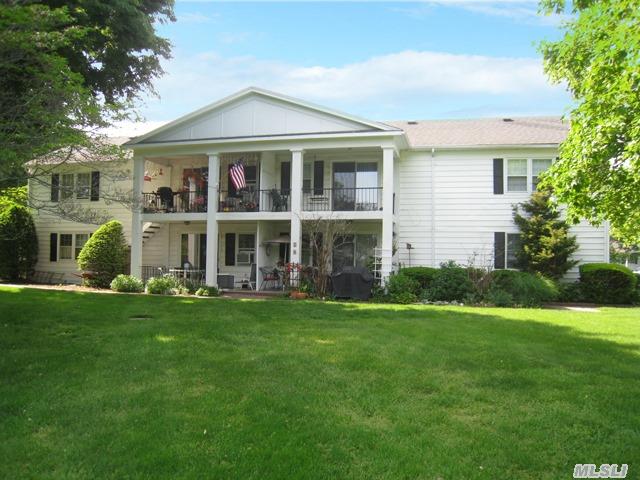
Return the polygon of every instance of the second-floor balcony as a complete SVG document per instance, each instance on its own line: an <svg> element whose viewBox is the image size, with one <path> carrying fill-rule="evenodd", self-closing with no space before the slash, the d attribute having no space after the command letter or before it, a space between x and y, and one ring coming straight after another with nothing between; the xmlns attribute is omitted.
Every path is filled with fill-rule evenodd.
<svg viewBox="0 0 640 480"><path fill-rule="evenodd" d="M311 189L303 191L302 202L302 211L376 211L382 209L382 187L369 187L367 188L333 188Z"/></svg>
<svg viewBox="0 0 640 480"><path fill-rule="evenodd" d="M290 191L273 188L272 189L256 190L250 189L228 192L230 191L219 191L218 212L286 212L291 210Z"/></svg>
<svg viewBox="0 0 640 480"><path fill-rule="evenodd" d="M366 188L326 188L302 191L302 211L315 212L323 212L338 211L342 212L355 211L377 211L382 210L382 187L370 187ZM291 191L273 188L262 190L256 190L250 189L230 192L226 191L219 191L218 212L286 212L291 211ZM161 187L156 192L143 193L143 213L207 213L208 201L206 191L192 191L188 190L174 191L167 187Z"/></svg>

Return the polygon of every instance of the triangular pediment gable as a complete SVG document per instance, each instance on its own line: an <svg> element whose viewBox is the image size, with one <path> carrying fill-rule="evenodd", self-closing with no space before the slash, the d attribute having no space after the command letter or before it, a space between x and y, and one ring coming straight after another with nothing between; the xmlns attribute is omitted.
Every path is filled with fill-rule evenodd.
<svg viewBox="0 0 640 480"><path fill-rule="evenodd" d="M333 111L274 93L251 88L194 112L134 140L130 144L164 142L175 142L195 140L314 134L396 130L396 128Z"/></svg>

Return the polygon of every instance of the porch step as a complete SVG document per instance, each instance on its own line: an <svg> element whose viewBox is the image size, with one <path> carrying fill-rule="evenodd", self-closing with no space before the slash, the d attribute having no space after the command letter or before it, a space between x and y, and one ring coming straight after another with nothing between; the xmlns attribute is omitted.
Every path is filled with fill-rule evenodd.
<svg viewBox="0 0 640 480"><path fill-rule="evenodd" d="M280 290L276 291L257 291L246 289L235 289L231 290L223 290L221 293L222 296L232 298L278 298L283 297L283 291Z"/></svg>

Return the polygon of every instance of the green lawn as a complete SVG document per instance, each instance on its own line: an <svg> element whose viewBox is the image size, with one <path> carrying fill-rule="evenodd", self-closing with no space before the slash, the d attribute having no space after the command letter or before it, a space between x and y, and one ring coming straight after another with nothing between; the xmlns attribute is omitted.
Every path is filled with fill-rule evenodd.
<svg viewBox="0 0 640 480"><path fill-rule="evenodd" d="M0 478L299 478L516 479L571 478L574 463L629 463L629 478L640 478L640 310L607 308L595 313L544 310L370 305L364 304L181 298L60 292L2 287L0 297Z"/></svg>

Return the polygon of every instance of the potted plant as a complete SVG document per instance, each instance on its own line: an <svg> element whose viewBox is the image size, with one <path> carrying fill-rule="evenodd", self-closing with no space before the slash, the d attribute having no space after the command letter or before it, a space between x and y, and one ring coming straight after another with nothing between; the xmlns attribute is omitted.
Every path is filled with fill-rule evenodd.
<svg viewBox="0 0 640 480"><path fill-rule="evenodd" d="M299 281L298 288L291 292L290 297L294 299L304 299L309 298L312 291L313 286L309 279L304 278Z"/></svg>

